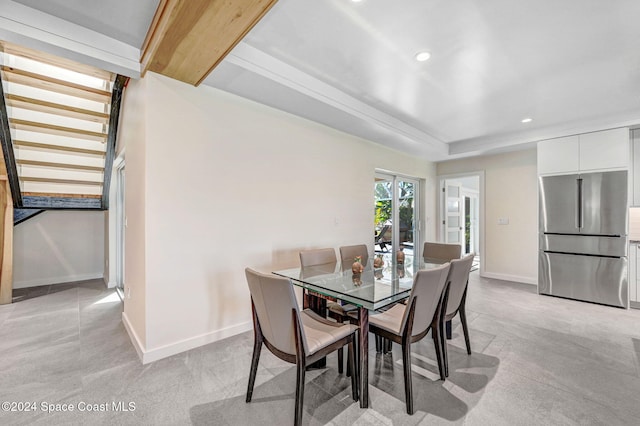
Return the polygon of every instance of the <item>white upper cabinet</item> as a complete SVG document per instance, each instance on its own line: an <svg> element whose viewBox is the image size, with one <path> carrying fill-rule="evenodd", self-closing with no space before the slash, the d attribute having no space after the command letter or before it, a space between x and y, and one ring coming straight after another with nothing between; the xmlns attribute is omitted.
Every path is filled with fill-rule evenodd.
<svg viewBox="0 0 640 426"><path fill-rule="evenodd" d="M605 131L583 134L580 135L580 170L586 170L608 169L619 168L627 168L629 164L629 132L628 128L620 128Z"/></svg>
<svg viewBox="0 0 640 426"><path fill-rule="evenodd" d="M538 174L557 174L571 172L575 172L579 170L579 138L577 135L538 142L537 151Z"/></svg>
<svg viewBox="0 0 640 426"><path fill-rule="evenodd" d="M588 171L618 169L627 169L629 165L630 149L628 128L615 129L583 134L561 138L546 140L538 142L538 175L553 174L574 173L582 171Z"/></svg>
<svg viewBox="0 0 640 426"><path fill-rule="evenodd" d="M632 130L632 177L633 205L636 206L640 206L640 129Z"/></svg>

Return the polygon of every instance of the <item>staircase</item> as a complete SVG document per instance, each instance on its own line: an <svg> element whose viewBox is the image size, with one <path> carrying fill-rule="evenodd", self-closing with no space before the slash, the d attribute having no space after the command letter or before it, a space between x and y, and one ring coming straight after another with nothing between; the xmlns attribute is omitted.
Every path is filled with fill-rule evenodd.
<svg viewBox="0 0 640 426"><path fill-rule="evenodd" d="M0 137L15 209L14 224L40 209L107 209L109 185L114 154L121 94L128 79L102 70L8 43L0 41L0 99Z"/></svg>

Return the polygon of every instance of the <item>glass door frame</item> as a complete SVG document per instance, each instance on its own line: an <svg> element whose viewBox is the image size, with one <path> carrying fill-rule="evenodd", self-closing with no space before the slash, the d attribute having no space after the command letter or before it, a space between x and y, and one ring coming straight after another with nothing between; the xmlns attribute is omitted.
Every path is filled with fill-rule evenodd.
<svg viewBox="0 0 640 426"><path fill-rule="evenodd" d="M413 255L414 259L420 258L422 249L421 245L422 241L422 206L421 202L422 198L421 193L423 186L421 179L388 171L380 170L375 170L374 184L379 178L392 183L392 207L391 211L392 233L391 246L392 244L392 254L395 255L400 246L400 220L399 205L400 203L399 182L407 182L413 184L414 188L413 195ZM375 241L374 243L374 252L375 250Z"/></svg>

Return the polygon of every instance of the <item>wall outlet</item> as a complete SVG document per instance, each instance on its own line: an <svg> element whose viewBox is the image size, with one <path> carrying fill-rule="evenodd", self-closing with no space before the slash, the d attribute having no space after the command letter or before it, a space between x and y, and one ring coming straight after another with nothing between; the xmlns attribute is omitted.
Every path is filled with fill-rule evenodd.
<svg viewBox="0 0 640 426"><path fill-rule="evenodd" d="M127 299L131 299L131 291L130 287L127 287Z"/></svg>
<svg viewBox="0 0 640 426"><path fill-rule="evenodd" d="M498 218L498 225L508 225L509 223L509 218Z"/></svg>

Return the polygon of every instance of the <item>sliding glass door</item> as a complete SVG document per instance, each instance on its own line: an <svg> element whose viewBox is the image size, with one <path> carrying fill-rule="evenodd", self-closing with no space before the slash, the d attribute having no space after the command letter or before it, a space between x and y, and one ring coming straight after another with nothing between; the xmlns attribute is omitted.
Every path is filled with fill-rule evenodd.
<svg viewBox="0 0 640 426"><path fill-rule="evenodd" d="M406 262L412 261L419 248L419 202L418 198L419 190L419 180L402 176L384 173L376 173L374 184L375 222L374 221L375 250L378 255L384 255L388 257L395 253L398 258L409 257Z"/></svg>

